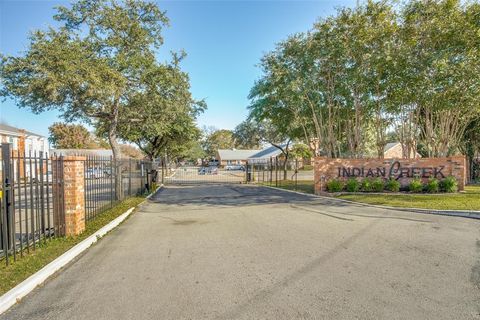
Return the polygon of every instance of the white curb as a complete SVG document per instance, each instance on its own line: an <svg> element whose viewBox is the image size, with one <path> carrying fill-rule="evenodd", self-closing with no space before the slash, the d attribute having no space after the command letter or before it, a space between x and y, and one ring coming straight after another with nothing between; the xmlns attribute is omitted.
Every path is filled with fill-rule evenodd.
<svg viewBox="0 0 480 320"><path fill-rule="evenodd" d="M312 194L295 191L282 188L264 185L258 185L256 186L271 188L277 190L299 194L314 197L326 199L334 201L343 202L366 207L371 207L389 210L408 212L420 213L425 214L434 214L439 215L459 217L475 219L480 219L480 211L470 210L444 210L430 209L414 208L398 207L378 205L371 204L359 202L331 197Z"/></svg>
<svg viewBox="0 0 480 320"><path fill-rule="evenodd" d="M87 249L99 239L116 227L128 217L136 207L132 207L124 213L103 227L87 238L70 249L60 256L19 284L0 297L0 315L20 300L55 273L70 262L81 253Z"/></svg>
<svg viewBox="0 0 480 320"><path fill-rule="evenodd" d="M156 192L164 187L164 184L160 184L155 191L149 194L146 198L146 199L150 199Z"/></svg>

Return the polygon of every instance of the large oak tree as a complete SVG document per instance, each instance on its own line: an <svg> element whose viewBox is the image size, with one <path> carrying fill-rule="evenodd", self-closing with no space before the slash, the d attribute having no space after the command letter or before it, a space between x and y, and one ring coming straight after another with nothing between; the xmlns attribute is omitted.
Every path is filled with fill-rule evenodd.
<svg viewBox="0 0 480 320"><path fill-rule="evenodd" d="M155 64L155 50L159 48L163 42L161 31L168 23L168 19L155 3L135 0L116 1L112 0L78 0L68 7L63 6L57 7L57 13L54 17L60 27L31 32L29 47L22 55L1 57L0 73L2 80L1 96L14 98L20 106L29 108L36 113L52 109L58 109L67 121L76 120L99 124L107 128L107 135L115 160L121 157L118 140L118 124L120 116L129 106L136 95L144 90L143 74ZM121 168L116 167L116 198L122 198Z"/></svg>

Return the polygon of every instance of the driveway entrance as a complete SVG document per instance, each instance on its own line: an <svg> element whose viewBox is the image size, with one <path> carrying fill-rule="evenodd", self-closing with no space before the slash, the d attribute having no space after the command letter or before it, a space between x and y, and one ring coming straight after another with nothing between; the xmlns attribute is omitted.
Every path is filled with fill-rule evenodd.
<svg viewBox="0 0 480 320"><path fill-rule="evenodd" d="M158 193L126 221L91 248L81 257L16 305L0 319L137 319L427 319L480 319L480 221L469 219L391 211L354 205L343 202L248 185L218 185L169 186Z"/></svg>

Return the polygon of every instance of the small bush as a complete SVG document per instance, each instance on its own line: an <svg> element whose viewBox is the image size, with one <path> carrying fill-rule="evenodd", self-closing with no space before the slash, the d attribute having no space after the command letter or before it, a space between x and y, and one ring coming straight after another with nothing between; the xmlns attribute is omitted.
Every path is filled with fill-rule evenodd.
<svg viewBox="0 0 480 320"><path fill-rule="evenodd" d="M418 193L423 191L423 185L421 180L417 178L413 178L409 185L409 191L411 192Z"/></svg>
<svg viewBox="0 0 480 320"><path fill-rule="evenodd" d="M346 191L351 192L358 192L360 189L360 184L358 180L354 178L350 178L346 183Z"/></svg>
<svg viewBox="0 0 480 320"><path fill-rule="evenodd" d="M458 187L457 180L454 178L456 177L449 176L441 181L440 184L440 189L442 192L453 193L458 191Z"/></svg>
<svg viewBox="0 0 480 320"><path fill-rule="evenodd" d="M392 192L399 192L400 190L401 185L400 182L392 178L388 180L385 185L385 189Z"/></svg>
<svg viewBox="0 0 480 320"><path fill-rule="evenodd" d="M361 184L361 190L364 192L372 192L373 190L373 181L371 179L367 178L368 179L364 179Z"/></svg>
<svg viewBox="0 0 480 320"><path fill-rule="evenodd" d="M326 188L328 192L338 192L342 191L343 187L343 182L337 179L333 179L333 180L328 181L326 185Z"/></svg>
<svg viewBox="0 0 480 320"><path fill-rule="evenodd" d="M383 179L379 178L375 178L372 182L372 190L376 192L383 192L384 188L384 183Z"/></svg>
<svg viewBox="0 0 480 320"><path fill-rule="evenodd" d="M429 193L435 193L439 192L439 182L437 179L433 178L431 178L426 185L426 191Z"/></svg>

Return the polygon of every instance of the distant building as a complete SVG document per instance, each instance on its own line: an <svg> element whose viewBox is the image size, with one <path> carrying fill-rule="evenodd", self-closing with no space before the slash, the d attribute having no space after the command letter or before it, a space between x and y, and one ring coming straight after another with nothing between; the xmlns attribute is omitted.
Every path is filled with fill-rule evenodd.
<svg viewBox="0 0 480 320"><path fill-rule="evenodd" d="M110 149L51 149L50 152L52 155L54 154L58 156L73 156L77 155L86 156L93 156L105 158L113 156L112 150Z"/></svg>
<svg viewBox="0 0 480 320"><path fill-rule="evenodd" d="M282 151L278 148L274 146L270 146L263 149L252 155L248 160L250 163L265 164L269 163L269 160L282 155ZM286 145L281 145L279 146L286 149Z"/></svg>
<svg viewBox="0 0 480 320"><path fill-rule="evenodd" d="M59 156L73 156L77 155L84 156L92 156L102 158L108 158L113 157L113 153L111 149L51 149L50 152L52 155L55 154ZM120 145L121 153L121 159L127 159L131 158L134 159L144 159L144 155L137 149L132 146L130 150L124 147L131 147L127 145Z"/></svg>
<svg viewBox="0 0 480 320"><path fill-rule="evenodd" d="M0 124L0 143L11 143L15 153L19 151L22 155L24 152L28 155L31 151L32 154L36 153L37 155L41 152L48 152L49 148L48 142L47 138L43 136L29 131L4 124Z"/></svg>
<svg viewBox="0 0 480 320"><path fill-rule="evenodd" d="M31 155L32 157L45 157L49 149L48 141L46 137L26 130L0 123L0 143L8 143L12 145L13 157L16 158L20 152L20 162L14 164L14 173L15 175L19 167L19 174L21 178L28 177L36 177L39 173L32 169L32 173L30 167L30 160L25 161L23 157L25 154L27 158ZM0 163L0 173L3 170ZM46 166L43 168L46 173Z"/></svg>
<svg viewBox="0 0 480 320"><path fill-rule="evenodd" d="M387 143L384 148L384 158L405 158L403 157L403 153L402 144L399 142L390 142L392 143ZM421 158L421 155L417 152L416 151L414 155L412 151L412 156L411 154L410 158Z"/></svg>
<svg viewBox="0 0 480 320"><path fill-rule="evenodd" d="M217 156L216 158L219 162L220 166L232 165L237 164L246 164L247 160L250 163L261 163L265 164L269 162L271 158L273 158L281 155L282 153L280 149L274 146L270 146L265 148L261 150L252 150L230 149L219 149L217 152ZM286 145L281 145L282 148L286 147Z"/></svg>
<svg viewBox="0 0 480 320"><path fill-rule="evenodd" d="M226 149L219 149L216 154L216 158L221 166L240 164L245 164L250 157L255 154L261 150L248 150Z"/></svg>

